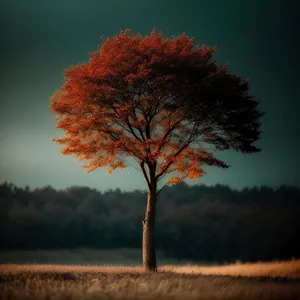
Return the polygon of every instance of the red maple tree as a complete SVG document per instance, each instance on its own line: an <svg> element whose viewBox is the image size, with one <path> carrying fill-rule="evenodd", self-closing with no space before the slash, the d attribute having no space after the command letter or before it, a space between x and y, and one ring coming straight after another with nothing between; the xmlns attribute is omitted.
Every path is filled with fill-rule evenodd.
<svg viewBox="0 0 300 300"><path fill-rule="evenodd" d="M152 31L150 35L143 38L139 33L133 37L127 29L111 38L107 38L98 51L91 54L88 63L73 66L65 70L65 83L52 97L50 106L56 115L57 127L64 130L65 137L52 139L63 146L61 153L65 155L74 155L80 160L89 162L81 167L88 168L87 173L101 167L109 167L108 174L117 168L126 168L125 157L134 157L138 162L148 188L148 199L143 228L143 263L146 270L156 271L156 263L154 233L156 204L158 191L157 184L166 174L176 174L164 182L176 184L184 179L193 179L197 182L204 173L203 166L207 165L227 168L228 166L207 150L207 144L215 150L233 149L247 153L261 151L252 144L259 139L260 133L259 128L261 124L259 119L262 115L257 108L259 101L255 98L248 95L249 85L248 81L228 72L227 65L217 66L212 58L216 50L206 46L194 46L194 40L185 34L176 37L164 39L161 33Z"/></svg>

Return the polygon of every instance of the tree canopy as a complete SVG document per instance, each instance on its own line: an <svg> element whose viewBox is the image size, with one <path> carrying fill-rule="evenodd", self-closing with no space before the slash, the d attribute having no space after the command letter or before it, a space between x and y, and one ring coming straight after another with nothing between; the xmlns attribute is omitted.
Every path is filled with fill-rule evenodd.
<svg viewBox="0 0 300 300"><path fill-rule="evenodd" d="M65 146L60 151L66 155L74 155L81 161L87 160L88 164L83 166L88 173L100 167L109 167L108 174L117 168L126 168L125 157L134 157L139 164L149 188L151 179L144 166L155 166L155 183L167 174L177 173L165 183L177 183L186 178L193 179L197 182L199 177L204 174L203 166L207 165L227 168L227 164L216 158L212 151L233 149L247 154L260 151L253 143L258 140L261 133L259 129L261 124L259 118L263 115L258 110L259 101L254 97L248 95L249 89L249 82L234 74L229 73L227 65L218 66L213 59L216 50L207 46L194 46L194 39L184 34L177 37L164 39L161 32L152 31L150 35L143 38L140 34L132 36L130 30L125 30L111 38L107 38L97 51L90 54L89 62L73 66L65 71L65 84L51 97L51 109L57 116L57 127L64 130L65 136L52 140Z"/></svg>

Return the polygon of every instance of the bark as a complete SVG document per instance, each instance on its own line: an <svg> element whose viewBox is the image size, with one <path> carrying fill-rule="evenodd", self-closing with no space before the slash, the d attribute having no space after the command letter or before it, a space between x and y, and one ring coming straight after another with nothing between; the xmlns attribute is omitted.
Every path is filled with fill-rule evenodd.
<svg viewBox="0 0 300 300"><path fill-rule="evenodd" d="M145 219L143 221L143 264L144 268L148 271L157 271L156 259L155 244L155 228L156 200L156 191L155 193L149 192L148 199L147 207L145 215Z"/></svg>
<svg viewBox="0 0 300 300"><path fill-rule="evenodd" d="M145 218L143 221L143 246L142 244L143 252L143 265L146 271L152 271L156 272L157 270L156 258L155 243L155 228L156 206L156 182L154 178L151 173L152 169L150 172L150 185L148 191L147 207L146 209Z"/></svg>

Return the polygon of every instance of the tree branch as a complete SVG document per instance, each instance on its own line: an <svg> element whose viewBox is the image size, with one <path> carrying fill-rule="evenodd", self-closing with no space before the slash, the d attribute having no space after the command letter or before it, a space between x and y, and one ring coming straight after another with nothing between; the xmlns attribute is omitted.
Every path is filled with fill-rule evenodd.
<svg viewBox="0 0 300 300"><path fill-rule="evenodd" d="M133 127L135 128L137 127L132 126L129 120L129 118L127 115L126 119L126 123L128 126L130 131L135 138L140 141L144 140L143 134L142 136L142 139L137 136L134 131L133 128Z"/></svg>
<svg viewBox="0 0 300 300"><path fill-rule="evenodd" d="M143 175L146 181L148 187L150 190L150 182L145 169L144 162L145 161L141 161L140 164L140 166L142 170Z"/></svg>
<svg viewBox="0 0 300 300"><path fill-rule="evenodd" d="M170 167L173 162L171 162L173 161L169 162L165 168L158 174L156 175L155 179L158 180L161 175L163 175L166 170ZM174 154L174 157L177 157L184 149L188 147L189 144L188 143L184 145Z"/></svg>
<svg viewBox="0 0 300 300"><path fill-rule="evenodd" d="M165 141L166 141L166 139L171 132L175 129L178 124L180 124L181 120L180 120L178 121L174 124L174 125L170 127L166 133L164 134L161 145L159 147L159 151L161 150L163 146Z"/></svg>
<svg viewBox="0 0 300 300"><path fill-rule="evenodd" d="M156 194L156 203L158 200L158 196L161 191L167 186L165 185L163 185L163 187L159 189L157 193Z"/></svg>

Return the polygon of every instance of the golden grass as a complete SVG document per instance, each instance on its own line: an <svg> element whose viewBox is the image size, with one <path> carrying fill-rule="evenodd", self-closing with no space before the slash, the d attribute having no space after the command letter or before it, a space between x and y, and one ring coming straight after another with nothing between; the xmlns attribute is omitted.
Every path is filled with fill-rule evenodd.
<svg viewBox="0 0 300 300"><path fill-rule="evenodd" d="M139 266L96 266L90 266L68 265L63 265L41 264L19 264L21 265L13 264L5 264L0 266L0 274L5 273L18 274L26 272L42 273L46 272L63 273L69 272L68 273L111 273L115 274L126 273L144 273L143 267Z"/></svg>
<svg viewBox="0 0 300 300"><path fill-rule="evenodd" d="M300 259L297 260L250 263L239 263L217 266L183 265L167 265L158 267L158 271L163 272L169 272L185 274L213 275L234 276L259 277L257 276L279 277L300 278ZM87 266L71 265L38 264L37 264L2 264L0 267L0 273L6 272L18 274L24 272L52 272L59 273L63 272L96 273L112 273L116 274L125 273L144 273L144 269L140 266L112 266L108 265L96 266L91 265Z"/></svg>
<svg viewBox="0 0 300 300"><path fill-rule="evenodd" d="M241 276L256 276L283 277L300 278L300 259L296 260L271 262L247 263L243 264L239 263L221 266L199 266L195 265L175 266L165 266L160 269L163 271L169 271L179 273L210 275L218 275Z"/></svg>
<svg viewBox="0 0 300 300"><path fill-rule="evenodd" d="M76 300L91 299L184 299L212 300L235 299L252 300L263 299L267 300L274 299L288 299L293 300L300 299L300 276L299 272L300 260L295 261L231 265L225 266L161 266L158 273L145 273L142 267L118 266L91 266L39 265L0 265L0 300L27 300L31 299L48 300L57 300L72 299Z"/></svg>

